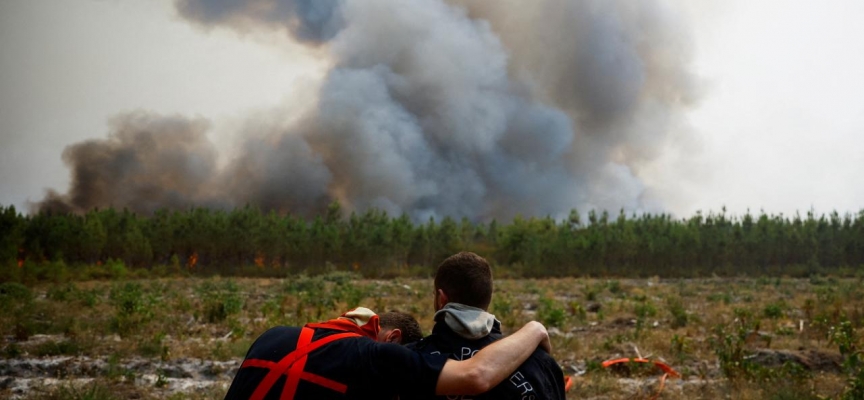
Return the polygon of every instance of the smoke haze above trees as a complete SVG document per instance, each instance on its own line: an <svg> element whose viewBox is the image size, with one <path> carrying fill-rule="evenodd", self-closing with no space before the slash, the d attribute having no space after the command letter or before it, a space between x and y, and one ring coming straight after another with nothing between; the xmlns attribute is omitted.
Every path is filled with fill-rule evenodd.
<svg viewBox="0 0 864 400"><path fill-rule="evenodd" d="M698 81L688 70L691 57L687 32L680 19L664 2L584 1L543 0L532 2L503 1L492 3L429 0L309 1L224 1L179 0L174 3L181 18L206 29L281 30L298 42L318 48L331 66L311 106L299 116L283 117L284 109L273 110L267 119L252 118L243 129L237 153L220 168L215 160L220 156L207 138L208 122L189 117L135 112L115 117L110 138L69 145L63 156L73 173L73 184L67 194L50 193L40 208L81 212L97 207L123 207L146 214L160 208L181 209L194 205L227 208L251 204L269 210L309 214L321 211L333 199L349 210L381 209L396 215L404 213L421 220L431 216L509 219L518 214L564 216L571 208L649 210L663 208L647 196L639 168L656 157L680 123L681 115L698 100Z"/></svg>

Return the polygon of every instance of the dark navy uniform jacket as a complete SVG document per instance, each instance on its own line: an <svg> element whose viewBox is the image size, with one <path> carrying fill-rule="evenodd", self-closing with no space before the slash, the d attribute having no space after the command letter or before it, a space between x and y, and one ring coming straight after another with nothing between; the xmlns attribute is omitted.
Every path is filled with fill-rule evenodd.
<svg viewBox="0 0 864 400"><path fill-rule="evenodd" d="M564 375L562 369L548 353L541 349L537 349L528 360L520 366L516 372L490 391L481 395L473 396L437 396L426 394L415 396L402 396L401 399L464 399L494 399L507 400L511 399L526 400L565 400L565 388ZM471 357L479 350L502 337L499 321L495 321L492 332L485 337L475 340L469 340L457 335L445 322L441 321L435 324L432 334L409 347L424 354L446 354L452 359L463 360Z"/></svg>
<svg viewBox="0 0 864 400"><path fill-rule="evenodd" d="M310 352L305 360L299 360L286 370L288 354L294 352L301 337L301 327L274 327L265 332L251 346L226 395L226 399L280 399L283 391L293 386L296 391L293 400L314 399L318 400L341 399L387 399L399 394L415 395L421 393L434 393L438 378L447 357L423 355L396 344L376 342L368 337L356 335L330 342ZM310 335L312 344L329 336L339 334L346 335L345 331L317 327Z"/></svg>

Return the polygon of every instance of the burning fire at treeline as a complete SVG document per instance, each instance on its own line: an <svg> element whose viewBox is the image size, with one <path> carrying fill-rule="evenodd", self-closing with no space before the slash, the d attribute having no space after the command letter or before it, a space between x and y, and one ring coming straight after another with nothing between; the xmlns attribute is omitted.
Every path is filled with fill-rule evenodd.
<svg viewBox="0 0 864 400"><path fill-rule="evenodd" d="M253 0L229 2L212 0L175 0L176 11L185 21L205 29L270 30L285 32L293 41L317 48L330 66L311 106L299 115L285 116L285 109L273 109L269 118L251 118L241 133L237 154L219 154L207 134L213 129L209 121L178 115L159 115L142 110L113 117L109 137L70 145L62 154L73 178L67 193L50 192L37 206L40 210L84 212L95 207L123 207L145 215L159 209L185 209L192 206L231 208L250 204L263 209L311 215L336 199L348 210L382 209L394 215L405 213L417 219L440 216L507 219L517 215L559 215L573 208L640 209L651 208L640 167L652 161L666 146L682 115L698 99L697 80L687 68L691 57L687 31L669 2L612 0L501 0L485 2L426 0Z"/></svg>

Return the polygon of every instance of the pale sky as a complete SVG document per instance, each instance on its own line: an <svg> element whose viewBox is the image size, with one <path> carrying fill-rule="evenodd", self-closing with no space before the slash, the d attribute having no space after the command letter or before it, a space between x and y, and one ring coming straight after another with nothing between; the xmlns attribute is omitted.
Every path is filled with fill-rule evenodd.
<svg viewBox="0 0 864 400"><path fill-rule="evenodd" d="M706 79L708 87L701 106L690 115L695 134L702 142L708 174L694 186L693 204L679 205L675 210L716 209L723 205L737 212L744 210L791 213L813 208L818 212L855 212L864 209L864 103L864 24L864 3L853 0L833 0L821 2L802 0L736 0L723 2L699 18L694 18L692 28L695 35L697 73Z"/></svg>
<svg viewBox="0 0 864 400"><path fill-rule="evenodd" d="M804 213L812 207L818 212L859 212L864 206L864 65L864 2L852 0L805 1L799 0L680 1L691 30L695 55L693 69L705 85L701 101L686 117L689 127L680 140L684 152L669 151L653 164L645 181L669 212L687 217L697 210L716 211L725 206L732 212ZM89 139L106 138L109 118L136 109L210 119L210 138L224 147L231 143L230 135L252 112L282 107L291 110L292 93L302 92L320 80L326 66L309 52L283 37L244 36L225 30L202 31L176 18L170 0L137 1L105 0L0 0L0 204L27 210L27 203L42 200L48 187L65 194L70 175L60 156L66 146Z"/></svg>

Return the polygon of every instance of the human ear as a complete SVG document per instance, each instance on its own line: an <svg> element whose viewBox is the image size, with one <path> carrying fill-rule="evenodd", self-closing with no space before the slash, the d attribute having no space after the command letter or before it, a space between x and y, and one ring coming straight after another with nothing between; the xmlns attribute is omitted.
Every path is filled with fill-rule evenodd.
<svg viewBox="0 0 864 400"><path fill-rule="evenodd" d="M392 343L401 344L402 338L402 334L400 329L392 329L387 335L385 342Z"/></svg>
<svg viewBox="0 0 864 400"><path fill-rule="evenodd" d="M435 304L436 311L439 310L445 306L449 301L449 299L446 293L441 289L437 289L436 291Z"/></svg>

